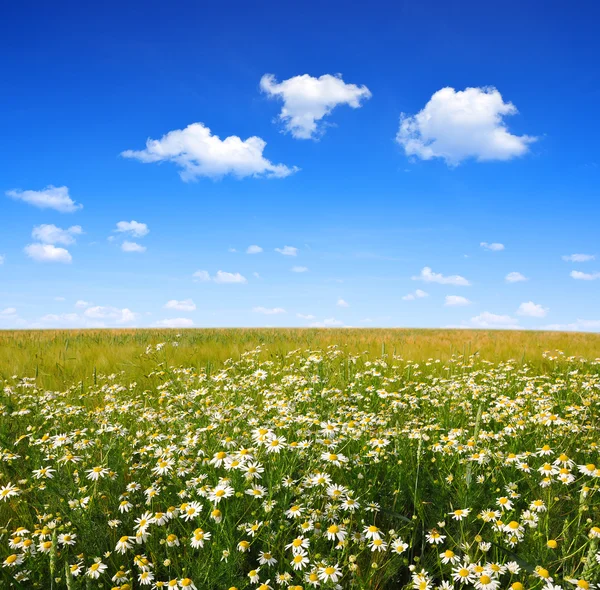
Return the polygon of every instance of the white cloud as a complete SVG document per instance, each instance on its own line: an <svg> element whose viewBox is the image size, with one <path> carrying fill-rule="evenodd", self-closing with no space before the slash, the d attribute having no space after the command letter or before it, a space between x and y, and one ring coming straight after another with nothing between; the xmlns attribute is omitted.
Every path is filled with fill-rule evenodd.
<svg viewBox="0 0 600 590"><path fill-rule="evenodd" d="M305 314L297 313L296 316L302 319L308 320L312 320L315 319L315 316L311 314Z"/></svg>
<svg viewBox="0 0 600 590"><path fill-rule="evenodd" d="M570 262L585 262L595 260L595 255L583 254L573 254L571 255L566 255L562 256L562 260Z"/></svg>
<svg viewBox="0 0 600 590"><path fill-rule="evenodd" d="M182 301L174 300L170 300L165 304L164 309L170 309L182 311L192 311L196 310L196 305L192 299L180 300Z"/></svg>
<svg viewBox="0 0 600 590"><path fill-rule="evenodd" d="M420 275L411 277L414 280L423 280L424 282L444 284L449 284L459 286L467 286L471 284L467 279L459 275L444 276L439 273L434 273L430 267L424 267L421 271Z"/></svg>
<svg viewBox="0 0 600 590"><path fill-rule="evenodd" d="M32 233L32 237L39 242L47 244L58 244L69 245L75 243L75 236L83 234L81 226L72 226L66 229L62 229L52 224L42 224L33 228Z"/></svg>
<svg viewBox="0 0 600 590"><path fill-rule="evenodd" d="M263 248L257 245L249 245L246 251L247 254L255 254L263 252Z"/></svg>
<svg viewBox="0 0 600 590"><path fill-rule="evenodd" d="M61 296L56 296L58 297L54 297L54 300L58 302L63 302L67 299L66 298Z"/></svg>
<svg viewBox="0 0 600 590"><path fill-rule="evenodd" d="M142 237L148 234L149 230L147 224L138 222L134 220L130 221L131 222L121 221L117 223L117 229L113 231L120 233L128 233L135 237Z"/></svg>
<svg viewBox="0 0 600 590"><path fill-rule="evenodd" d="M511 272L506 275L505 280L505 281L510 283L526 281L529 279L519 272Z"/></svg>
<svg viewBox="0 0 600 590"><path fill-rule="evenodd" d="M75 307L80 309L84 309L93 305L92 303L82 300L77 300L75 304Z"/></svg>
<svg viewBox="0 0 600 590"><path fill-rule="evenodd" d="M600 320L590 320L578 319L574 322L565 324L552 324L542 327L546 330L571 331L600 331Z"/></svg>
<svg viewBox="0 0 600 590"><path fill-rule="evenodd" d="M500 243L493 243L481 242L479 245L485 249L492 251L501 251L505 249L504 245Z"/></svg>
<svg viewBox="0 0 600 590"><path fill-rule="evenodd" d="M471 322L474 326L482 328L492 328L515 329L519 329L518 321L510 316L506 315L498 315L486 311L472 318L471 317Z"/></svg>
<svg viewBox="0 0 600 590"><path fill-rule="evenodd" d="M228 283L247 283L247 279L239 273L231 273L219 270L213 278L214 282L221 284Z"/></svg>
<svg viewBox="0 0 600 590"><path fill-rule="evenodd" d="M298 248L286 245L284 248L275 248L275 251L278 252L283 255L288 256L296 256L298 252Z"/></svg>
<svg viewBox="0 0 600 590"><path fill-rule="evenodd" d="M595 280L600 278L600 272L586 273L579 271L573 271L569 274L573 279L590 281L591 280Z"/></svg>
<svg viewBox="0 0 600 590"><path fill-rule="evenodd" d="M471 304L471 301L466 298L462 296L450 295L446 295L444 306L465 306Z"/></svg>
<svg viewBox="0 0 600 590"><path fill-rule="evenodd" d="M544 317L548 314L549 309L542 306L531 301L521 303L517 311L518 315L530 317Z"/></svg>
<svg viewBox="0 0 600 590"><path fill-rule="evenodd" d="M336 303L337 306L340 307L346 308L350 307L350 304L343 299L341 298L339 298Z"/></svg>
<svg viewBox="0 0 600 590"><path fill-rule="evenodd" d="M16 314L17 310L17 309L13 307L9 307L2 310L0 310L0 315L3 316L11 316Z"/></svg>
<svg viewBox="0 0 600 590"><path fill-rule="evenodd" d="M197 270L193 275L194 280L197 282L207 282L211 280L210 274L206 271L204 270Z"/></svg>
<svg viewBox="0 0 600 590"><path fill-rule="evenodd" d="M334 318L327 318L320 322L315 322L310 324L310 327L330 327L343 326L344 324L343 322Z"/></svg>
<svg viewBox="0 0 600 590"><path fill-rule="evenodd" d="M299 170L295 167L290 168L282 164L275 164L264 158L263 153L266 143L262 138L254 136L244 140L237 136L229 136L222 141L218 135L213 135L210 129L197 121L183 129L170 131L159 140L148 139L144 151L126 150L121 155L127 158L133 158L145 163L169 161L179 167L182 180L187 181L203 176L213 178L218 178L231 174L239 178L251 176L261 176L282 178Z"/></svg>
<svg viewBox="0 0 600 590"><path fill-rule="evenodd" d="M5 257L4 255L0 255L0 265L3 265L5 261Z"/></svg>
<svg viewBox="0 0 600 590"><path fill-rule="evenodd" d="M317 137L324 132L323 125L318 124L325 116L329 115L336 106L343 105L348 105L353 108L358 108L362 106L362 101L371 98L371 93L367 87L344 83L341 75L323 75L318 78L306 74L293 77L278 83L273 74L265 74L261 79L260 84L261 90L271 97L282 98L283 106L279 116L286 130L291 133L293 137L300 139L308 139Z"/></svg>
<svg viewBox="0 0 600 590"><path fill-rule="evenodd" d="M122 324L132 323L137 318L138 314L133 312L127 308L121 309L115 307L105 306L96 306L88 308L84 312L84 316L93 319L106 319L113 320L117 323Z"/></svg>
<svg viewBox="0 0 600 590"><path fill-rule="evenodd" d="M164 319L156 322L155 327L174 328L186 328L194 326L194 320L187 318L171 318L169 319Z"/></svg>
<svg viewBox="0 0 600 590"><path fill-rule="evenodd" d="M536 138L527 135L519 136L509 133L502 117L518 113L516 107L510 102L505 102L498 90L492 87L468 88L463 91L457 91L453 88L447 87L435 92L421 112L411 116L402 113L396 140L404 149L407 156L415 156L422 159L443 158L449 166L455 166L467 158L474 158L478 161L499 160L507 160L525 154Z"/></svg>
<svg viewBox="0 0 600 590"><path fill-rule="evenodd" d="M48 244L41 244L37 243L26 246L24 250L27 255L34 260L40 262L45 262L72 263L72 257L68 250Z"/></svg>
<svg viewBox="0 0 600 590"><path fill-rule="evenodd" d="M141 253L145 252L147 248L135 242L128 241L124 241L121 246L121 251L130 253L132 252Z"/></svg>
<svg viewBox="0 0 600 590"><path fill-rule="evenodd" d="M423 290L417 289L417 290L402 297L403 300L409 301L414 300L420 298L424 298L429 296L429 294Z"/></svg>
<svg viewBox="0 0 600 590"><path fill-rule="evenodd" d="M6 192L6 195L14 199L23 201L36 207L44 209L49 208L64 213L72 213L82 208L83 206L74 202L69 195L69 190L67 186L57 187L49 185L40 191L28 190L10 190Z"/></svg>
<svg viewBox="0 0 600 590"><path fill-rule="evenodd" d="M278 307L272 308L267 308L260 306L258 307L254 307L252 310L253 312L268 315L274 315L279 314L286 313L286 310L282 308Z"/></svg>
<svg viewBox="0 0 600 590"><path fill-rule="evenodd" d="M66 323L73 324L77 323L81 324L85 324L85 320L75 313L65 313L63 314L47 314L40 318L40 321L54 324L61 323Z"/></svg>
<svg viewBox="0 0 600 590"><path fill-rule="evenodd" d="M297 273L303 273L308 271L308 268L303 266L295 266L291 268L291 271Z"/></svg>

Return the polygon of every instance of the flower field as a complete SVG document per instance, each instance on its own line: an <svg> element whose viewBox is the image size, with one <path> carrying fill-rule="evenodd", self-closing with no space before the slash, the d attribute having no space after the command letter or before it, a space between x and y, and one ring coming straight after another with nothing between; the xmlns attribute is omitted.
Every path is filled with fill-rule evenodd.
<svg viewBox="0 0 600 590"><path fill-rule="evenodd" d="M476 354L412 361L395 354L366 355L333 345L318 349L301 348L269 357L259 347L222 363L193 366L171 362L181 342L174 334L168 341L143 347L136 352L148 370L136 380L124 370L109 374L95 371L88 382L75 381L63 387L41 387L34 376L6 375L0 382L0 588L120 588L223 589L395 589L593 589L600 580L600 360L545 352L542 366L513 361L488 361Z"/></svg>

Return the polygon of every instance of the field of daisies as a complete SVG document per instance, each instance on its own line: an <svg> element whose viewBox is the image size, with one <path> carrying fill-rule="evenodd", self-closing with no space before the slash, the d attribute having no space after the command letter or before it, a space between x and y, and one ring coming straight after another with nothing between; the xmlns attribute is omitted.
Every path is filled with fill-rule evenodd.
<svg viewBox="0 0 600 590"><path fill-rule="evenodd" d="M93 376L92 385L77 382L60 390L44 390L34 378L17 375L0 381L0 588L81 589L195 589L199 590L352 589L594 589L600 581L600 361L547 353L548 370L535 370L518 362L491 363L476 356L455 356L448 361L411 362L394 355L353 355L334 345L324 350L298 350L266 360L260 350L248 352L215 368L198 369L170 364L168 351L177 345L176 340L138 351L154 368L137 383L122 373Z"/></svg>

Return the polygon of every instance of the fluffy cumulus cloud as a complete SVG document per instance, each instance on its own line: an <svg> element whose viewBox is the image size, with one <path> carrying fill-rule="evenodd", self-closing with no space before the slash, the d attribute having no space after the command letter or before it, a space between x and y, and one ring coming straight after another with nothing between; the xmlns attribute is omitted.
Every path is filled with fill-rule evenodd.
<svg viewBox="0 0 600 590"><path fill-rule="evenodd" d="M146 247L135 242L128 241L124 241L121 246L121 251L129 253L142 253L146 251Z"/></svg>
<svg viewBox="0 0 600 590"><path fill-rule="evenodd" d="M420 275L411 277L414 280L421 280L425 282L459 286L469 286L470 282L465 278L459 275L455 275L445 276L439 273L434 273L430 267L424 267L421 271Z"/></svg>
<svg viewBox="0 0 600 590"><path fill-rule="evenodd" d="M75 304L75 307L79 309L84 309L88 307L91 307L93 304L87 301L83 300L77 300Z"/></svg>
<svg viewBox="0 0 600 590"><path fill-rule="evenodd" d="M27 256L38 262L51 262L68 264L72 262L72 257L67 249L55 246L51 244L43 244L37 243L26 246L24 250Z"/></svg>
<svg viewBox="0 0 600 590"><path fill-rule="evenodd" d="M251 310L255 313L258 313L268 315L276 315L286 313L285 309L280 307L270 308L263 307L261 306L257 306L259 307L255 307Z"/></svg>
<svg viewBox="0 0 600 590"><path fill-rule="evenodd" d="M7 196L14 199L23 201L36 207L44 209L52 209L64 213L72 213L82 208L84 206L73 201L69 195L69 190L67 186L57 187L49 185L40 191L30 190L10 190L6 192Z"/></svg>
<svg viewBox="0 0 600 590"><path fill-rule="evenodd" d="M569 262L585 262L595 260L595 255L585 254L574 254L561 256L563 260Z"/></svg>
<svg viewBox="0 0 600 590"><path fill-rule="evenodd" d="M505 249L504 245L500 243L493 243L481 242L480 245L483 248L487 250L494 251L501 251Z"/></svg>
<svg viewBox="0 0 600 590"><path fill-rule="evenodd" d="M138 315L127 308L121 309L109 306L94 306L86 309L82 314L87 318L105 320L111 320L118 324L129 324L135 321Z"/></svg>
<svg viewBox="0 0 600 590"><path fill-rule="evenodd" d="M288 256L297 256L298 250L298 248L286 245L282 248L275 248L275 251L283 255Z"/></svg>
<svg viewBox="0 0 600 590"><path fill-rule="evenodd" d="M549 310L549 309L542 306L531 301L521 303L517 311L517 314L523 316L540 318L546 316Z"/></svg>
<svg viewBox="0 0 600 590"><path fill-rule="evenodd" d="M260 81L261 90L269 96L283 101L282 109L278 117L287 132L297 139L309 139L319 137L324 131L324 126L321 122L323 118L331 113L336 106L347 105L355 109L361 107L364 101L371 97L371 93L366 86L360 86L345 83L340 75L323 75L318 78L306 74L296 76L280 82L271 74L265 74Z"/></svg>
<svg viewBox="0 0 600 590"><path fill-rule="evenodd" d="M196 305L192 299L186 299L181 301L177 300L170 300L165 304L164 308L169 309L181 311L192 311L196 310Z"/></svg>
<svg viewBox="0 0 600 590"><path fill-rule="evenodd" d="M46 244L56 244L69 245L75 243L77 236L83 234L81 226L72 226L66 229L62 229L52 224L42 224L33 228L32 233L32 237L39 242Z"/></svg>
<svg viewBox="0 0 600 590"><path fill-rule="evenodd" d="M451 295L446 295L444 305L447 306L463 306L470 305L471 301L463 296Z"/></svg>
<svg viewBox="0 0 600 590"><path fill-rule="evenodd" d="M529 279L519 272L511 272L506 275L505 280L506 282L511 283L527 281Z"/></svg>
<svg viewBox="0 0 600 590"><path fill-rule="evenodd" d="M187 318L168 318L156 322L155 325L156 327L171 328L186 328L193 327L194 323L193 319Z"/></svg>
<svg viewBox="0 0 600 590"><path fill-rule="evenodd" d="M573 279L580 280L588 281L600 279L600 272L587 273L579 271L573 271L569 274Z"/></svg>
<svg viewBox="0 0 600 590"><path fill-rule="evenodd" d="M472 318L471 319L471 324L476 327L481 328L504 329L519 329L518 320L515 319L508 315L498 315L486 311Z"/></svg>
<svg viewBox="0 0 600 590"><path fill-rule="evenodd" d="M339 298L336 303L337 306L340 307L346 308L350 307L350 304L348 302L341 298Z"/></svg>
<svg viewBox="0 0 600 590"><path fill-rule="evenodd" d="M415 115L402 114L396 140L404 149L406 155L428 160L435 158L443 158L449 166L456 166L466 159L473 158L478 161L507 160L524 155L536 138L526 135L519 136L509 133L503 118L518 112L514 104L504 101L499 91L492 87L468 88L463 91L457 91L453 88L447 87L436 92L422 110Z"/></svg>
<svg viewBox="0 0 600 590"><path fill-rule="evenodd" d="M257 254L263 252L263 248L257 245L250 245L246 250L247 255L248 254Z"/></svg>
<svg viewBox="0 0 600 590"><path fill-rule="evenodd" d="M149 229L147 224L138 222L134 220L130 221L131 222L123 221L118 222L114 231L118 233L127 233L134 237L143 237L149 233Z"/></svg>
<svg viewBox="0 0 600 590"><path fill-rule="evenodd" d="M413 292L403 296L402 299L408 301L414 300L416 299L425 298L429 296L429 294L422 290L418 289Z"/></svg>
<svg viewBox="0 0 600 590"><path fill-rule="evenodd" d="M212 134L209 128L198 122L191 124L184 129L170 131L160 139L148 139L144 150L125 150L121 155L144 163L171 162L180 168L180 176L185 181L195 180L200 177L220 178L229 174L241 178L251 176L260 176L281 178L298 171L296 167L289 167L282 164L274 164L262 155L267 143L262 138L253 136L243 140L237 136L229 136L222 140L219 136Z"/></svg>

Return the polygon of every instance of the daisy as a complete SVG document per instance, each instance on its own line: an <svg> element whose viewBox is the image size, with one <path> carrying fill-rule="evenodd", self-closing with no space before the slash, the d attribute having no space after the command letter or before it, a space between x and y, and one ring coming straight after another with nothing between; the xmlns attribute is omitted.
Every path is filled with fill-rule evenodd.
<svg viewBox="0 0 600 590"><path fill-rule="evenodd" d="M334 583L338 582L339 578L340 578L342 573L337 564L330 566L322 566L318 568L318 577L320 581L326 582L330 581Z"/></svg>
<svg viewBox="0 0 600 590"><path fill-rule="evenodd" d="M100 561L97 561L89 567L87 571L86 570L86 575L90 578L95 579L99 579L100 575L104 573L108 566L104 564Z"/></svg>
<svg viewBox="0 0 600 590"><path fill-rule="evenodd" d="M299 571L303 570L309 563L309 558L308 560L307 554L304 550L295 552L293 559L290 563L294 570Z"/></svg>

